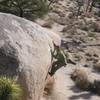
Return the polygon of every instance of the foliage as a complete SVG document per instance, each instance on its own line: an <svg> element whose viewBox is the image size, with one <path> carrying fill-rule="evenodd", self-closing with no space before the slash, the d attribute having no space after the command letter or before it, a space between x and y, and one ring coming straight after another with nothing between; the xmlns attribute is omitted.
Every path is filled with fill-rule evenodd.
<svg viewBox="0 0 100 100"><path fill-rule="evenodd" d="M92 0L94 8L95 7L96 7L100 8L100 0Z"/></svg>
<svg viewBox="0 0 100 100"><path fill-rule="evenodd" d="M59 1L57 0L48 0L49 2L49 6Z"/></svg>
<svg viewBox="0 0 100 100"><path fill-rule="evenodd" d="M76 0L78 8L77 11L77 16L79 16L81 12L82 7L84 4L84 0Z"/></svg>
<svg viewBox="0 0 100 100"><path fill-rule="evenodd" d="M90 37L96 37L96 34L93 32L89 32L88 35Z"/></svg>
<svg viewBox="0 0 100 100"><path fill-rule="evenodd" d="M80 69L76 69L72 72L71 77L72 79L75 83L78 88L83 90L88 91L90 87L90 82L89 82L87 74L82 70Z"/></svg>
<svg viewBox="0 0 100 100"><path fill-rule="evenodd" d="M16 83L13 79L5 77L0 77L0 100L21 100L21 95L22 91L19 85L17 84Z"/></svg>
<svg viewBox="0 0 100 100"><path fill-rule="evenodd" d="M100 63L96 63L98 64L94 64L93 68L97 71L100 72Z"/></svg>
<svg viewBox="0 0 100 100"><path fill-rule="evenodd" d="M45 22L42 26L42 27L51 28L52 28L52 26L54 23L54 21L50 19L48 19L47 22Z"/></svg>
<svg viewBox="0 0 100 100"><path fill-rule="evenodd" d="M75 0L77 3L78 10L77 11L77 16L78 16L83 13L86 12L87 13L88 11L88 13L93 11L93 7L100 9L100 5L100 0ZM100 13L100 10L99 11L98 13Z"/></svg>
<svg viewBox="0 0 100 100"><path fill-rule="evenodd" d="M33 20L35 18L42 17L46 12L47 14L48 8L47 0L0 0L0 12L10 13L15 15L29 19L29 20Z"/></svg>

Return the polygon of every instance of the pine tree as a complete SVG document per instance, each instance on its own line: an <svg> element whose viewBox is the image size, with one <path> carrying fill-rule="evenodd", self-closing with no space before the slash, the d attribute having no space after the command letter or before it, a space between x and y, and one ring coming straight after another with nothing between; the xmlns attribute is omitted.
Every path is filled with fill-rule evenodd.
<svg viewBox="0 0 100 100"><path fill-rule="evenodd" d="M10 13L18 16L26 18L30 20L34 20L32 19L36 18L43 16L48 10L48 7L47 0L0 0L0 12Z"/></svg>

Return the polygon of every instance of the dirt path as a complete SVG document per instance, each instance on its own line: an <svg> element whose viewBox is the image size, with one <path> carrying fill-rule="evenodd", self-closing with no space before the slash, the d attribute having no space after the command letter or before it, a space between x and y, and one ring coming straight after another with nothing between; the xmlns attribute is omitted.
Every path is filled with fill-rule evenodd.
<svg viewBox="0 0 100 100"><path fill-rule="evenodd" d="M66 66L68 67L64 68L62 68L58 71L57 72L55 76L56 82L54 90L58 92L56 93L61 93L60 96L64 98L64 99L59 98L58 94L57 94L58 98L59 99L53 99L56 100L100 100L100 97L96 95L93 95L92 93L80 91L75 85L71 79L70 76L71 71L72 73L72 67L75 67L73 66L68 65L71 67ZM64 95L61 95L62 94Z"/></svg>

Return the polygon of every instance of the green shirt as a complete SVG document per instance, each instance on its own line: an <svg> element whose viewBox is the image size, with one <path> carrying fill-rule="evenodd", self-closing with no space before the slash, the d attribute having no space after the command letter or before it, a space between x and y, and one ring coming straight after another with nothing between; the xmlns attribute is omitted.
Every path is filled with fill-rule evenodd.
<svg viewBox="0 0 100 100"><path fill-rule="evenodd" d="M63 64L67 64L67 60L66 55L63 49L59 48L60 49L56 49L53 54L52 56L56 59L57 59L58 62Z"/></svg>

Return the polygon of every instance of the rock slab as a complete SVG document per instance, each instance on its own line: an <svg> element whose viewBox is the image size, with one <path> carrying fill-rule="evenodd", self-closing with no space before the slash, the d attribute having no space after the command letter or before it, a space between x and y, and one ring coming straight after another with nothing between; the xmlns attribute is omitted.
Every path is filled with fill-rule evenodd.
<svg viewBox="0 0 100 100"><path fill-rule="evenodd" d="M54 41L56 45L60 45L60 37L52 32L48 30L43 28L36 24L30 21L26 20L22 18L17 17L13 15L9 14L0 13L0 76L7 76L11 77L16 78L23 88L23 100L39 100L42 95L44 87L45 81L46 76L48 72L48 70L51 64L51 54L50 50L53 50L53 43Z"/></svg>

